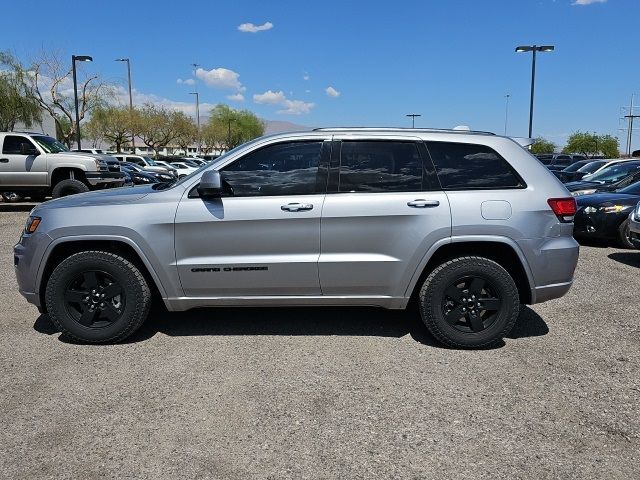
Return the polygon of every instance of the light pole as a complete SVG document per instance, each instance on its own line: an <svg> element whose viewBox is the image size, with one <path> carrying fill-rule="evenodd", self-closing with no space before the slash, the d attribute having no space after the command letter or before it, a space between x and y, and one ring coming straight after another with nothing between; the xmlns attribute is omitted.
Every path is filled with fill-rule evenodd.
<svg viewBox="0 0 640 480"><path fill-rule="evenodd" d="M127 64L128 81L129 101L130 113L132 116L133 112L132 89L131 75L130 62L130 58L120 58L115 60L119 62L126 62ZM135 141L135 136L132 129L131 135L133 154L137 153L136 152Z"/></svg>
<svg viewBox="0 0 640 480"><path fill-rule="evenodd" d="M197 130L198 134L197 141L197 155L201 154L200 153L200 123L199 102L199 96L198 92L192 92L189 94L194 95L195 95L196 103L196 112Z"/></svg>
<svg viewBox="0 0 640 480"><path fill-rule="evenodd" d="M77 147L79 151L81 148L80 121L79 114L79 107L77 87L76 61L90 62L93 61L92 56L82 55L72 55L72 69L73 75L74 93L75 107L76 125Z"/></svg>
<svg viewBox="0 0 640 480"><path fill-rule="evenodd" d="M509 100L511 95L510 94L506 94L508 95L505 95L506 102L505 107L505 117L504 134L506 137L507 133L508 118Z"/></svg>
<svg viewBox="0 0 640 480"><path fill-rule="evenodd" d="M421 117L421 114L407 114L406 117L411 117L412 119L412 128L415 128L415 117Z"/></svg>
<svg viewBox="0 0 640 480"><path fill-rule="evenodd" d="M535 77L536 61L536 52L549 52L554 51L555 47L551 45L544 45L540 46L534 45L529 46L525 45L526 46L518 46L515 50L516 53L528 52L532 52L532 63L531 86L530 108L529 121L529 131L528 135L530 139L532 135L533 109L534 103Z"/></svg>

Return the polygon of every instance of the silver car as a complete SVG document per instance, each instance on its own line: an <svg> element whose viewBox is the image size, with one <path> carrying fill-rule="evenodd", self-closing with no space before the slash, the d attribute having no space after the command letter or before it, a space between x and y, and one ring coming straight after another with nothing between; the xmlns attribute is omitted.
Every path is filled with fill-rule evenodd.
<svg viewBox="0 0 640 480"><path fill-rule="evenodd" d="M146 319L154 295L171 311L218 306L278 306L365 305L402 310L415 301L428 330L440 341L454 347L485 347L500 341L514 327L521 304L535 304L564 295L571 287L579 249L572 236L575 201L550 171L512 139L487 133L443 130L338 128L266 136L240 146L176 183L88 193L43 203L31 212L15 252L15 267L20 293L43 312L68 336L86 342L116 342L132 334Z"/></svg>

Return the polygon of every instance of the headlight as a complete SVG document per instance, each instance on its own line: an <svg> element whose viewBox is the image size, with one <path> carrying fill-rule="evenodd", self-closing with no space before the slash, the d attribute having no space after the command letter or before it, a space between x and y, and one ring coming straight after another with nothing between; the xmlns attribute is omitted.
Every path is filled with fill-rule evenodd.
<svg viewBox="0 0 640 480"><path fill-rule="evenodd" d="M148 183L152 181L148 178L146 177L140 177L141 182Z"/></svg>
<svg viewBox="0 0 640 480"><path fill-rule="evenodd" d="M41 217L31 216L30 215L27 219L25 226L24 231L27 234L31 234L35 232L41 222Z"/></svg>
<svg viewBox="0 0 640 480"><path fill-rule="evenodd" d="M588 189L586 190L580 190L572 192L571 193L572 196L578 196L595 193L598 190L596 189Z"/></svg>
<svg viewBox="0 0 640 480"><path fill-rule="evenodd" d="M595 213L599 210L598 209L592 206L588 206L584 209L584 213L589 214Z"/></svg>
<svg viewBox="0 0 640 480"><path fill-rule="evenodd" d="M618 213L629 209L633 207L629 205L611 205L613 206L600 207L600 211L604 212L605 213Z"/></svg>

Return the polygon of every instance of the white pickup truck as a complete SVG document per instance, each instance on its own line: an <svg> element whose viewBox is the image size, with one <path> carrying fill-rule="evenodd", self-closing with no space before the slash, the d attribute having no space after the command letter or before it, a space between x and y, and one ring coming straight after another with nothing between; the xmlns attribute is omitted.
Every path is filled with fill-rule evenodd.
<svg viewBox="0 0 640 480"><path fill-rule="evenodd" d="M52 138L43 134L22 132L0 132L0 192L14 192L24 196L28 196L35 200L41 200L50 195L55 198L98 189L123 186L125 176L121 173L119 162L115 158L105 155L71 152L63 144Z"/></svg>

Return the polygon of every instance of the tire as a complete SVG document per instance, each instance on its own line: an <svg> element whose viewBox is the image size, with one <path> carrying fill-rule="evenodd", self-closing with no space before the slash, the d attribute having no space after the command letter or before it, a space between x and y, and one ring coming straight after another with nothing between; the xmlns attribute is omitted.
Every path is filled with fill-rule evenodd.
<svg viewBox="0 0 640 480"><path fill-rule="evenodd" d="M52 192L52 198L58 198L70 195L87 192L89 191L89 187L80 180L72 179L66 179L59 182L53 187Z"/></svg>
<svg viewBox="0 0 640 480"><path fill-rule="evenodd" d="M18 202L23 200L22 196L14 192L2 192L1 196L2 196L3 201L6 203L13 203Z"/></svg>
<svg viewBox="0 0 640 480"><path fill-rule="evenodd" d="M440 265L431 272L425 280L419 293L419 303L422 320L432 335L444 345L459 348L484 348L496 345L511 331L518 317L520 306L519 293L514 281L508 272L496 262L482 257L469 256L454 258Z"/></svg>
<svg viewBox="0 0 640 480"><path fill-rule="evenodd" d="M148 315L152 299L150 289L141 271L128 260L116 254L100 251L84 251L70 256L61 262L53 271L46 285L45 298L46 307L52 321L66 336L79 341L90 343L111 343L121 341L135 332L143 323Z"/></svg>
<svg viewBox="0 0 640 480"><path fill-rule="evenodd" d="M629 249L634 249L637 247L631 241L630 237L630 233L629 220L627 219L618 227L618 242L621 247Z"/></svg>

